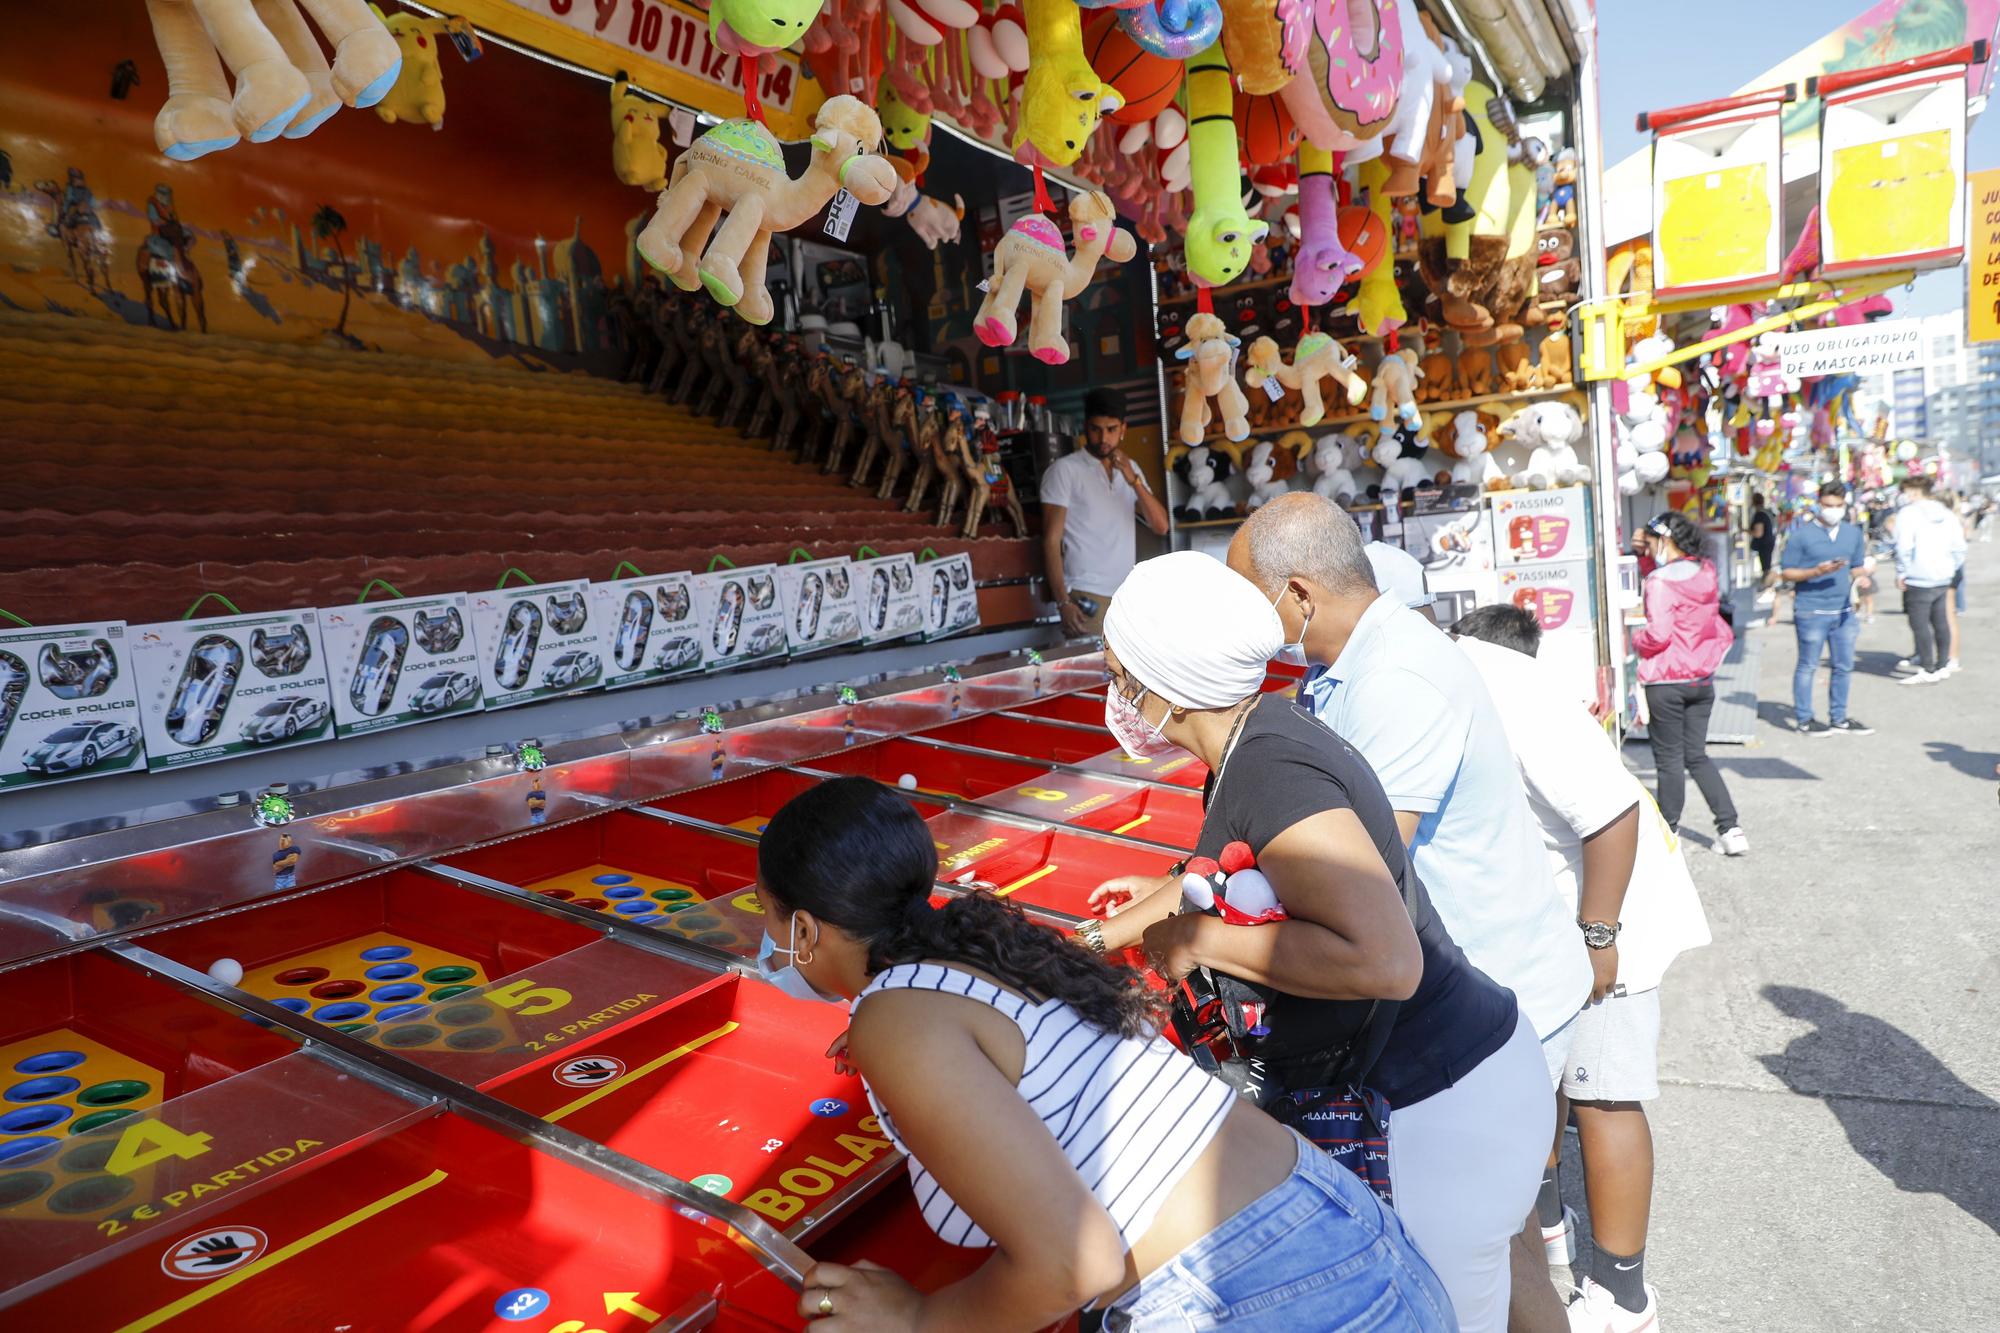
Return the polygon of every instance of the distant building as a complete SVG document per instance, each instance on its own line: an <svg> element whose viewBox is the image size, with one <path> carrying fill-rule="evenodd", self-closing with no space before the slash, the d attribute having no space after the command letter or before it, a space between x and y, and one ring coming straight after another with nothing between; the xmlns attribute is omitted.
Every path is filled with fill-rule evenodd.
<svg viewBox="0 0 2000 1333"><path fill-rule="evenodd" d="M1920 318L1925 356L1923 364L1871 377L1864 383L1862 396L1874 399L1887 409L1890 437L1935 444L1959 458L1982 458L1985 471L2000 469L2000 344L1969 344L1964 308Z"/></svg>

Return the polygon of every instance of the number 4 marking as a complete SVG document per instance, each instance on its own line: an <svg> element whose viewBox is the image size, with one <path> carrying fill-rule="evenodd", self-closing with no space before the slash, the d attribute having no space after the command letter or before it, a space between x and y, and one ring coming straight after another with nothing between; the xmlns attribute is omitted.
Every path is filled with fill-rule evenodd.
<svg viewBox="0 0 2000 1333"><path fill-rule="evenodd" d="M132 1125L121 1134L116 1147L106 1162L104 1170L123 1176L170 1157L191 1159L207 1152L211 1136L206 1133L188 1134L157 1120L146 1120Z"/></svg>

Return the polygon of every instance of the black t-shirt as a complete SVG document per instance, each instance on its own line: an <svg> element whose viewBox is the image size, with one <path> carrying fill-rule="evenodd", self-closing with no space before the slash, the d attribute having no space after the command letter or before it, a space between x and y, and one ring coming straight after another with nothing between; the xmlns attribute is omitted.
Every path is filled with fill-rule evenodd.
<svg viewBox="0 0 2000 1333"><path fill-rule="evenodd" d="M1753 550L1761 550L1767 553L1774 552L1777 540L1776 523L1771 513L1764 509L1756 509L1751 516L1752 529L1761 522L1764 530L1762 536L1751 534L1750 542Z"/></svg>
<svg viewBox="0 0 2000 1333"><path fill-rule="evenodd" d="M1219 785L1214 783L1196 854L1215 859L1228 842L1243 841L1260 857L1268 843L1300 821L1328 810L1351 809L1369 833L1402 894L1422 950L1423 972L1417 990L1407 1001L1329 1000L1295 996L1245 982L1269 1002L1264 1021L1270 1032L1254 1049L1282 1082L1346 1048L1365 1024L1370 1031L1353 1067L1395 1107L1411 1105L1453 1085L1510 1038L1518 1021L1514 995L1473 966L1450 937L1406 855L1392 809L1375 774L1357 750L1289 699L1268 693L1247 718Z"/></svg>

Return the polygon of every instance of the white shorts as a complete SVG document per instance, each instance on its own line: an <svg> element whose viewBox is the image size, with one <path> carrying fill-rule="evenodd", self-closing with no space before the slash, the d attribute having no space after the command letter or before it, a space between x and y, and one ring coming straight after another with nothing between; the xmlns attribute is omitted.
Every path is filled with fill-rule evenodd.
<svg viewBox="0 0 2000 1333"><path fill-rule="evenodd" d="M1563 1085L1574 1036L1578 1028L1578 1016L1573 1018L1545 1037L1539 1038L1552 1089L1559 1088Z"/></svg>
<svg viewBox="0 0 2000 1333"><path fill-rule="evenodd" d="M1658 1097L1657 1060L1660 1025L1659 990L1655 989L1605 999L1585 1007L1571 1026L1573 1036L1561 1083L1562 1093L1573 1101L1626 1102L1653 1100Z"/></svg>

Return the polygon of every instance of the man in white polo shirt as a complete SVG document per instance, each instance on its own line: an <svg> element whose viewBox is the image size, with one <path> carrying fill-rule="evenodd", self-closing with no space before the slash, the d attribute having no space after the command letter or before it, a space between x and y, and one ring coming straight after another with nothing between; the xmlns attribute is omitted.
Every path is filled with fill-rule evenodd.
<svg viewBox="0 0 2000 1333"><path fill-rule="evenodd" d="M1557 889L1502 722L1475 668L1452 642L1398 593L1379 591L1356 524L1337 504L1309 492L1292 492L1252 514L1229 547L1228 564L1273 600L1289 642L1302 648L1309 667L1298 701L1363 755L1382 782L1414 865L1448 931L1475 966L1512 990L1542 1042L1552 1085L1561 1081L1574 1019L1589 998L1593 976L1584 941ZM1546 1283L1527 1284L1517 1260L1515 1299L1561 1316ZM1417 1172L1450 1166L1409 1164Z"/></svg>
<svg viewBox="0 0 2000 1333"><path fill-rule="evenodd" d="M1168 532L1168 514L1130 458L1120 448L1125 429L1125 403L1120 391L1097 387L1086 395L1084 445L1052 464L1040 478L1044 562L1052 597L1059 607L1065 631L1073 636L1101 633L1103 616L1115 591L1134 567L1136 548L1135 514L1157 536Z"/></svg>

